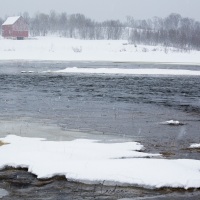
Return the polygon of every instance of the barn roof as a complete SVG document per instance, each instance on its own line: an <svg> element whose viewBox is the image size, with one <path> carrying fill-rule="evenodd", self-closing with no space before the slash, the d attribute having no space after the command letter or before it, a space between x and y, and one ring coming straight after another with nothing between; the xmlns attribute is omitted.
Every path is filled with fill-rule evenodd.
<svg viewBox="0 0 200 200"><path fill-rule="evenodd" d="M21 17L19 16L15 16L13 17L8 17L7 20L1 25L12 25Z"/></svg>

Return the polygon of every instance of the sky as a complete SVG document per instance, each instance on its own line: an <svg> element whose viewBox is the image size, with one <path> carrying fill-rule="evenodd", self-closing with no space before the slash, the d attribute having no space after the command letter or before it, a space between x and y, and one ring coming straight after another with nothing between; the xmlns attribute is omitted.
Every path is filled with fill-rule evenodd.
<svg viewBox="0 0 200 200"><path fill-rule="evenodd" d="M11 16L18 15L26 11L32 16L37 12L41 12L48 13L52 10L55 10L57 12L66 12L67 14L80 13L97 21L101 21L111 19L118 19L122 21L126 20L126 16L131 16L137 19L146 19L151 18L155 16L161 17L165 17L172 13L178 13L185 17L189 17L200 21L200 10L199 12L200 4L200 0L0 0L1 5L0 8L0 17L3 18L6 16Z"/></svg>

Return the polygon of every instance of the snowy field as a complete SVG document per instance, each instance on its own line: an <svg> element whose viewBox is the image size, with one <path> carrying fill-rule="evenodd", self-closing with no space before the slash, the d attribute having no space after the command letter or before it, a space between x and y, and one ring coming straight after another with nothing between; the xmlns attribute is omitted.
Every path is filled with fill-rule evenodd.
<svg viewBox="0 0 200 200"><path fill-rule="evenodd" d="M54 37L39 37L21 41L0 38L0 60L19 60L56 61L104 61L127 62L147 62L170 63L176 63L187 64L200 65L200 52L198 51L182 52L179 50L173 48L169 48L150 46L128 44L128 42L124 40L115 41L111 40L101 40L97 41L93 40L84 40L64 38Z"/></svg>
<svg viewBox="0 0 200 200"><path fill-rule="evenodd" d="M163 187L182 188L200 188L200 161L197 160L181 159L174 160L162 159L160 154L149 154L139 151L145 148L140 144L135 142L113 143L103 143L93 140L80 139L71 141L44 141L46 139L21 137L13 135L10 135L0 139L6 145L0 146L0 167L2 168L6 166L19 167L27 167L29 171L35 174L40 178L47 178L56 175L65 175L67 179L86 182L98 182L106 184L116 184L137 185L149 188L159 188Z"/></svg>

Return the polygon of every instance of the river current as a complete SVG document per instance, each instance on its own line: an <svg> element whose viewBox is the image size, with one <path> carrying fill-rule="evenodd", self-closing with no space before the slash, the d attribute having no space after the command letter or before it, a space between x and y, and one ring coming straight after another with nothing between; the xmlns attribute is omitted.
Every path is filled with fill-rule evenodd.
<svg viewBox="0 0 200 200"><path fill-rule="evenodd" d="M78 63L18 62L14 63L6 62L0 64L0 115L2 119L29 118L32 120L43 120L48 119L52 124L56 124L66 130L74 129L81 131L99 132L99 133L116 135L141 140L143 144L147 142L151 144L155 142L162 146L166 142L175 143L180 141L185 149L191 143L200 141L199 131L200 127L200 76L162 76L156 75L152 76L132 75L70 74L60 73L42 73L45 71L52 71L74 66L78 67L101 68L99 67L118 68L167 68L180 69L181 66L171 65L156 65L149 64L143 65L139 64L111 63ZM161 123L168 120L177 120L185 124L184 126L168 126ZM198 66L188 66L188 68L194 70L199 70ZM187 68L187 66L182 66L183 70ZM182 155L184 158L188 155Z"/></svg>
<svg viewBox="0 0 200 200"><path fill-rule="evenodd" d="M200 143L200 76L138 75L128 75L90 74L56 73L47 73L47 71L52 71L64 69L68 67L95 68L156 68L200 70L199 66L160 65L129 63L83 62L11 62L0 62L0 113L1 127L0 136L2 137L8 134L27 135L28 126L35 130L32 124L45 124L58 127L62 132L51 130L51 134L47 131L43 131L42 137L49 139L69 139L66 133L76 134L77 137L98 138L103 138L105 142L107 138L118 138L118 140L132 140L137 141L144 145L145 151L150 152L161 153L166 157L170 159L177 158L184 158L199 159L199 151L187 149L191 143ZM170 120L177 120L181 122L182 126L172 126L162 123ZM29 132L31 137L41 137L40 133L36 131ZM87 135L80 133L87 133Z"/></svg>

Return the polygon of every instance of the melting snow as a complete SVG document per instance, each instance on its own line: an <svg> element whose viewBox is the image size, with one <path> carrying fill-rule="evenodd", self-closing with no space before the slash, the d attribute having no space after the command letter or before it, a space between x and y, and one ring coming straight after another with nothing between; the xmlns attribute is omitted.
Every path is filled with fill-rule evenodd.
<svg viewBox="0 0 200 200"><path fill-rule="evenodd" d="M59 174L64 174L66 178L79 181L112 182L124 184L138 185L146 187L152 187L154 188L167 187L196 188L200 188L200 161L196 160L183 159L175 160L170 160L158 158L145 158L148 157L152 157L159 156L159 154L150 154L139 152L143 147L141 144L135 142L117 143L103 143L93 140L80 140L56 142L57 141L46 141L40 138L28 138L11 135L0 139L9 144L0 147L0 167L2 168L7 165L15 167L28 167L29 171L35 174L40 178L49 177Z"/></svg>

